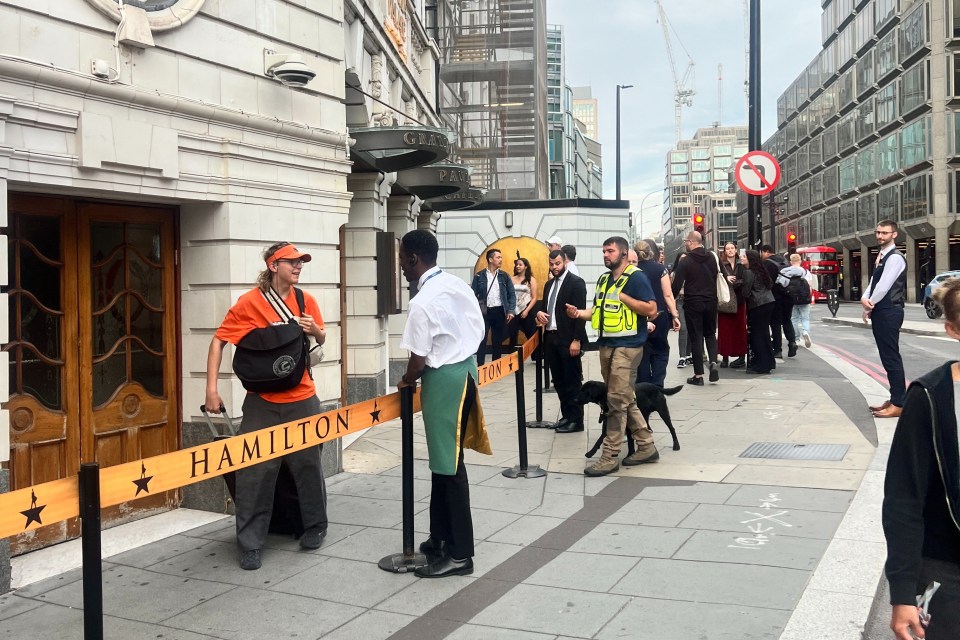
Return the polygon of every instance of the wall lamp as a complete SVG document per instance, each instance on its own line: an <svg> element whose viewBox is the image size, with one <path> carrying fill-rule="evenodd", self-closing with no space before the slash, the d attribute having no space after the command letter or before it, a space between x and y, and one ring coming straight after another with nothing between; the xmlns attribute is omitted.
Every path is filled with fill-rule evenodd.
<svg viewBox="0 0 960 640"><path fill-rule="evenodd" d="M514 213L511 209L504 212L504 223L505 227L509 229L513 227L514 221Z"/></svg>

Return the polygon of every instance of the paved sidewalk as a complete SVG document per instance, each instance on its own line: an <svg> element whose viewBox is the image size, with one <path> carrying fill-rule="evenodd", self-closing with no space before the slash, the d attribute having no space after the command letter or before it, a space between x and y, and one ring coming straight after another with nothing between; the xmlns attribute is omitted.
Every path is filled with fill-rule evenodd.
<svg viewBox="0 0 960 640"><path fill-rule="evenodd" d="M905 320L902 325L901 329L901 333L928 336L944 336L945 332L942 320L938 321L915 321ZM863 321L861 317L824 317L820 319L823 323L836 324L870 330L871 326Z"/></svg>
<svg viewBox="0 0 960 640"><path fill-rule="evenodd" d="M103 562L107 638L255 638L472 639L655 638L659 640L779 638L858 639L879 579L884 550L879 525L879 499L889 426L877 424L881 445L878 451L835 398L836 388L853 384L871 400L883 393L817 346L778 368L779 375L754 377L723 369L720 384L685 388L668 400L682 449L673 452L667 431L659 417L652 420L661 462L626 469L605 478L584 478L584 453L600 434L596 407L587 408L588 431L570 435L528 428L529 461L549 470L547 478L510 480L500 470L517 463L515 382L508 378L480 391L495 455L467 454L477 546L473 576L433 580L384 573L375 561L401 548L400 428L397 421L370 429L344 451L345 471L328 482L330 531L321 549L304 553L294 540L271 536L261 571L239 570L231 517L110 557ZM82 638L80 570L71 570L0 596L0 638ZM840 462L739 458L755 442L849 445ZM418 415L415 436L415 525L418 543L427 534L429 487L425 440ZM596 354L585 360L585 379L600 379ZM681 383L692 371L670 367L667 386ZM556 395L544 394L545 419L557 416ZM527 393L527 418L534 418L534 396ZM787 378L804 367L821 373Z"/></svg>

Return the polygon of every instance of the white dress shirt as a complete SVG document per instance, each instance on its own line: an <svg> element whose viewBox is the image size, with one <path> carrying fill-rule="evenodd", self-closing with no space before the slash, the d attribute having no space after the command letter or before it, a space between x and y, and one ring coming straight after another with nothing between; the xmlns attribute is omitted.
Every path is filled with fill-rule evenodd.
<svg viewBox="0 0 960 640"><path fill-rule="evenodd" d="M555 278L551 286L551 290L548 296L547 301L548 307L551 298L554 294L555 291L558 298L560 289L568 273L569 272L565 269L559 278ZM549 316L549 320L546 329L548 331L557 330L556 315L556 309L547 308L546 312ZM556 303L556 298L554 298L554 302Z"/></svg>
<svg viewBox="0 0 960 640"><path fill-rule="evenodd" d="M418 293L410 300L407 320L399 346L425 358L427 367L435 368L463 361L475 354L477 346L484 337L484 321L476 298L470 286L455 276L434 267L423 274L418 284Z"/></svg>
<svg viewBox="0 0 960 640"><path fill-rule="evenodd" d="M579 269L574 261L568 261L565 265L565 270L579 277L580 275Z"/></svg>
<svg viewBox="0 0 960 640"><path fill-rule="evenodd" d="M879 280L874 288L871 277L871 282L867 287L861 299L868 299L875 304L879 303L887 294L899 276L906 268L906 261L901 255L898 260L896 256L890 258L885 265L883 271ZM895 250L895 244L891 243L889 247L881 250L878 256L877 264L891 251Z"/></svg>

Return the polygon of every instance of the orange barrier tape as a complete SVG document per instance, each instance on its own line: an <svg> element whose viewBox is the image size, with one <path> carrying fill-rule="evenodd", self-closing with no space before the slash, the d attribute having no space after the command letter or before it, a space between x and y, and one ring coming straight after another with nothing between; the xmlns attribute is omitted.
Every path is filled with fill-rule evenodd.
<svg viewBox="0 0 960 640"><path fill-rule="evenodd" d="M101 507L108 507L157 493L182 487L336 439L400 417L400 394L394 393L301 419L197 446L105 468L100 470ZM70 477L36 485L0 495L0 537L7 537L79 516L78 477ZM483 387L514 373L518 367L518 354L514 352L479 368L479 386ZM420 410L420 388L414 394L414 412Z"/></svg>

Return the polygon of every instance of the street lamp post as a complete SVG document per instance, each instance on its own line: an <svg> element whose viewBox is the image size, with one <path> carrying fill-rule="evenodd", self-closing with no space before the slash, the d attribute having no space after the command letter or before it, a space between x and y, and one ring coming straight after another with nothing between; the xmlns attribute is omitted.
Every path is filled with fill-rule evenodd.
<svg viewBox="0 0 960 640"><path fill-rule="evenodd" d="M663 190L656 190L648 193L643 196L638 212L636 215L636 222L633 226L633 241L634 243L642 237L642 227L643 213L646 200L651 196L661 194Z"/></svg>
<svg viewBox="0 0 960 640"><path fill-rule="evenodd" d="M621 101L620 96L621 90L632 88L634 85L624 85L616 84L616 93L616 199L621 201L621 164L620 141L620 125Z"/></svg>

